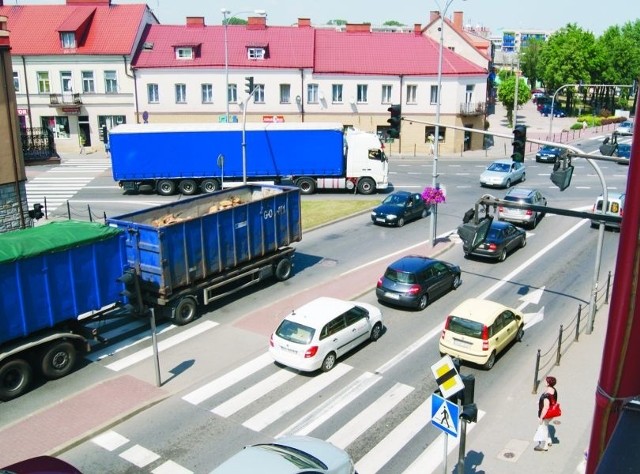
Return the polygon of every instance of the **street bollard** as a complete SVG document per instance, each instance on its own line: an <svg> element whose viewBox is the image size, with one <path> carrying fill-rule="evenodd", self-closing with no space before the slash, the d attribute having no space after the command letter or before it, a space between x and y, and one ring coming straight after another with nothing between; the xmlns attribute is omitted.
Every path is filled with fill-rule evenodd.
<svg viewBox="0 0 640 474"><path fill-rule="evenodd" d="M577 317L576 328L575 339L576 343L579 339L580 326L581 318L581 314L582 306L580 303L579 305Z"/></svg>
<svg viewBox="0 0 640 474"><path fill-rule="evenodd" d="M535 367L534 376L533 387L532 394L536 394L539 381L538 376L541 355L541 351L539 348L537 351Z"/></svg>
<svg viewBox="0 0 640 474"><path fill-rule="evenodd" d="M559 366L560 364L561 357L562 341L563 329L563 325L560 325L559 331L558 344L557 354L556 361L556 365Z"/></svg>

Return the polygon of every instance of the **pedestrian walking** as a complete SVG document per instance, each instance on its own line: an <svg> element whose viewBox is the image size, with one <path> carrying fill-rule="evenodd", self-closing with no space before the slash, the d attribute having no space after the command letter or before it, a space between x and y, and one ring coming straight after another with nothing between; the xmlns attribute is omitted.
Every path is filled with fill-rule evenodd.
<svg viewBox="0 0 640 474"><path fill-rule="evenodd" d="M549 424L556 416L560 416L560 407L558 403L558 394L555 387L557 382L556 378L548 375L545 379L546 385L545 389L540 396L538 403L538 417L539 425L534 436L534 441L537 443L533 450L540 451L547 451L552 443L549 431Z"/></svg>

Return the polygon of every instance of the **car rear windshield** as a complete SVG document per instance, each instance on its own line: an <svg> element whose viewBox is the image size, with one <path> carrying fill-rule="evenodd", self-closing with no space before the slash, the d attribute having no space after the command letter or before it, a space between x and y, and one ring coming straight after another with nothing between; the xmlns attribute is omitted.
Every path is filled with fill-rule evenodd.
<svg viewBox="0 0 640 474"><path fill-rule="evenodd" d="M288 461L299 469L308 470L324 470L329 469L327 465L317 458L306 452L293 447L279 444L261 444L259 445L255 445L255 447L271 452L280 456ZM259 466L255 466L258 473L259 471Z"/></svg>
<svg viewBox="0 0 640 474"><path fill-rule="evenodd" d="M393 269L387 269L385 276L389 280L397 283L412 284L416 283L416 279L414 274L412 273L397 271Z"/></svg>
<svg viewBox="0 0 640 474"><path fill-rule="evenodd" d="M315 333L315 329L286 319L284 319L276 330L276 336L294 343L306 345L310 344Z"/></svg>
<svg viewBox="0 0 640 474"><path fill-rule="evenodd" d="M468 336L481 339L484 325L481 323L469 320L461 317L451 316L449 320L448 326L448 330L457 334Z"/></svg>
<svg viewBox="0 0 640 474"><path fill-rule="evenodd" d="M506 201L516 202L523 203L529 202L531 200L528 198L524 198L513 196L508 195L503 199Z"/></svg>

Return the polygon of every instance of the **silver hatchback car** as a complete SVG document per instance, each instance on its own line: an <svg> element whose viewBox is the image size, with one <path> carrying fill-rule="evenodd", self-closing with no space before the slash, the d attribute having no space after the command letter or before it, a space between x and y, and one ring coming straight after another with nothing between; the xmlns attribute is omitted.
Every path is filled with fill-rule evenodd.
<svg viewBox="0 0 640 474"><path fill-rule="evenodd" d="M498 211L498 219L518 224L526 225L533 229L546 213L531 210L511 208L499 206ZM530 189L518 187L512 189L505 195L504 200L516 203L533 205L538 206L547 206L547 200L538 189Z"/></svg>
<svg viewBox="0 0 640 474"><path fill-rule="evenodd" d="M524 182L526 178L525 165L519 162L515 162L510 159L500 159L502 160L497 160L490 164L480 176L480 186L509 188L513 184L517 182Z"/></svg>

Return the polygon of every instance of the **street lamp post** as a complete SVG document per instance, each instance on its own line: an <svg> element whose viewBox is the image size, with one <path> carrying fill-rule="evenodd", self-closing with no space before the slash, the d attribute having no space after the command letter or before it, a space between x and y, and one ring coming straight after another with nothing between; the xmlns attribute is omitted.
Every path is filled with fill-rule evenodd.
<svg viewBox="0 0 640 474"><path fill-rule="evenodd" d="M263 16L267 15L265 10L242 11L231 14L230 10L222 7L221 12L223 15L224 39L225 65L225 75L226 97L226 123L229 123L230 119L229 102L229 61L228 38L228 21L236 15L248 13L254 13Z"/></svg>

